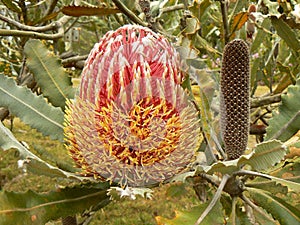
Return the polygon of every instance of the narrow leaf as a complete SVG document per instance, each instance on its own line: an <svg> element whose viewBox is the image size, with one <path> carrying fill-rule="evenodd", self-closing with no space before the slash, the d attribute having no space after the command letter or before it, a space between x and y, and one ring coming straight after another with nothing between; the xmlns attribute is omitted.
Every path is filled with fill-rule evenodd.
<svg viewBox="0 0 300 225"><path fill-rule="evenodd" d="M119 13L122 12L117 8L98 7L79 6L67 6L63 7L62 11L65 15L77 17L84 16L102 16Z"/></svg>
<svg viewBox="0 0 300 225"><path fill-rule="evenodd" d="M257 33L253 42L251 46L250 52L253 53L257 52L257 51L260 46L264 41L265 38L269 36L266 36L266 30L268 30L271 24L270 20L269 18L265 18L262 23L260 28L257 31Z"/></svg>
<svg viewBox="0 0 300 225"><path fill-rule="evenodd" d="M51 138L56 139L63 141L63 128L64 114L60 108L56 108L48 104L42 96L38 96L33 93L26 87L18 86L13 79L2 75L0 75L0 105L9 109L10 112L20 118L22 121L41 132L45 135L49 135Z"/></svg>
<svg viewBox="0 0 300 225"><path fill-rule="evenodd" d="M300 100L299 102L300 96L300 79L297 79L296 85L292 85L289 87L286 95L282 95L282 102L279 108L278 112L274 112L272 117L269 121L269 125L267 129L267 134L265 140L277 139L283 141L290 139L293 135L299 131L300 125Z"/></svg>
<svg viewBox="0 0 300 225"><path fill-rule="evenodd" d="M73 98L74 94L74 90L72 87L71 77L68 76L61 64L60 60L55 56L43 45L41 41L37 40L31 40L26 43L24 48L24 52L27 58L27 63L30 70L34 75L34 77L42 91L43 95L55 106L61 107L64 110L66 98L67 99Z"/></svg>
<svg viewBox="0 0 300 225"><path fill-rule="evenodd" d="M19 225L28 224L37 225L44 224L49 221L70 215L75 215L76 213L80 213L89 208L97 205L97 209L103 207L110 202L109 198L106 193L106 189L105 189L79 187L60 189L45 193L37 193L32 191L28 191L23 193L17 193L4 191L0 193L0 224L12 224Z"/></svg>
<svg viewBox="0 0 300 225"><path fill-rule="evenodd" d="M300 44L299 40L296 35L294 31L290 28L286 22L284 22L282 18L278 18L275 16L271 16L271 20L272 24L276 30L278 35L286 42L288 46L296 52L298 52L300 49Z"/></svg>
<svg viewBox="0 0 300 225"><path fill-rule="evenodd" d="M242 28L242 26L247 22L249 15L249 13L247 12L240 12L234 16L231 27L232 36L234 32Z"/></svg>
<svg viewBox="0 0 300 225"><path fill-rule="evenodd" d="M75 179L80 181L89 180L93 180L87 177L82 177L77 175L73 173L67 172L49 164L41 159L20 143L14 136L9 129L5 127L1 122L0 124L0 146L3 150L7 150L12 148L16 148L20 153L21 157L26 160L27 165L27 169L37 173L37 174L50 176L53 177L57 177L70 178Z"/></svg>
<svg viewBox="0 0 300 225"><path fill-rule="evenodd" d="M255 202L257 204L263 208L268 212L273 215L274 218L280 222L280 224L285 225L296 224L300 224L300 211L296 208L289 204L283 200L273 195L272 195L268 192L257 189L252 188L248 188L250 189L246 189L249 191L250 195Z"/></svg>
<svg viewBox="0 0 300 225"><path fill-rule="evenodd" d="M20 7L18 6L16 2L9 0L1 0L2 3L10 10L17 13L22 13L22 11Z"/></svg>

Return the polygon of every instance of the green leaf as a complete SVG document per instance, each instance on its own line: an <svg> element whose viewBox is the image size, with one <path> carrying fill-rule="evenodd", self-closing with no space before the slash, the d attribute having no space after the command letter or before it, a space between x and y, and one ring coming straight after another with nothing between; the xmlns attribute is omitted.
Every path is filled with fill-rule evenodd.
<svg viewBox="0 0 300 225"><path fill-rule="evenodd" d="M9 109L10 112L18 117L25 123L36 129L41 132L45 135L49 135L53 139L57 139L63 142L63 128L64 114L60 108L56 108L48 104L42 96L38 96L33 93L26 87L16 85L14 80L3 75L0 75L0 105Z"/></svg>
<svg viewBox="0 0 300 225"><path fill-rule="evenodd" d="M296 52L298 52L300 49L300 44L299 40L296 35L294 31L290 28L286 22L284 22L282 18L278 18L275 16L270 16L272 24L276 30L278 35L285 41L290 48Z"/></svg>
<svg viewBox="0 0 300 225"><path fill-rule="evenodd" d="M9 0L1 0L1 1L8 9L17 13L22 13L22 11L20 7L18 6L16 2Z"/></svg>
<svg viewBox="0 0 300 225"><path fill-rule="evenodd" d="M62 9L62 11L65 15L77 17L84 16L102 16L119 13L122 12L117 8L98 7L79 6L64 6Z"/></svg>
<svg viewBox="0 0 300 225"><path fill-rule="evenodd" d="M266 30L269 30L270 26L270 22L271 23L269 18L265 18L262 23L260 27L261 28L257 30L257 33L253 42L251 46L251 50L250 51L251 53L255 53L260 46L263 42L266 37Z"/></svg>
<svg viewBox="0 0 300 225"><path fill-rule="evenodd" d="M26 164L26 168L31 171L41 175L45 175L53 177L57 177L70 178L75 179L80 181L89 180L94 180L91 178L78 176L77 174L73 173L67 172L49 164L41 159L20 143L14 136L9 129L5 127L1 122L0 124L0 146L4 151L12 148L16 148L19 151L22 158L25 159Z"/></svg>
<svg viewBox="0 0 300 225"><path fill-rule="evenodd" d="M289 204L283 200L269 193L270 192L263 191L259 189L250 188L246 190L248 190L252 199L253 199L256 204L263 208L268 212L273 215L273 217L277 220L283 225L300 224L300 211L296 208Z"/></svg>
<svg viewBox="0 0 300 225"><path fill-rule="evenodd" d="M37 40L29 40L24 47L24 52L27 58L27 64L30 70L34 75L34 77L42 91L43 95L55 106L61 107L64 110L66 98L70 99L74 97L74 90L72 87L71 77L68 76L61 64L61 61L55 56L43 45L41 41Z"/></svg>
<svg viewBox="0 0 300 225"><path fill-rule="evenodd" d="M45 193L37 193L29 190L29 191L22 193L8 192L6 191L0 192L0 224L10 224L19 225L28 224L37 225L44 224L49 221L70 215L75 215L76 213L80 213L89 208L95 206L99 208L106 206L110 201L105 188L90 188L78 186L77 187L69 188L59 189Z"/></svg>
<svg viewBox="0 0 300 225"><path fill-rule="evenodd" d="M191 209L187 211L175 211L175 216L173 219L169 219L159 216L155 217L156 220L158 225L179 225L188 224L186 225L194 224L202 213L206 208L208 206L208 202L194 207ZM224 224L224 219L221 206L220 199L213 208L211 212L207 215L201 225L209 225L213 224L216 225L221 224L219 225Z"/></svg>
<svg viewBox="0 0 300 225"><path fill-rule="evenodd" d="M290 139L293 135L299 131L300 125L300 100L299 102L300 96L300 79L297 79L296 85L292 85L289 87L286 95L282 95L282 102L279 108L278 112L274 112L272 117L269 121L269 125L267 129L267 134L265 138L266 140L277 139L283 141Z"/></svg>
<svg viewBox="0 0 300 225"><path fill-rule="evenodd" d="M255 170L259 171L267 169L272 166L281 161L284 157L286 153L286 148L280 141L274 140L272 141L267 141L259 144L254 148L252 153L251 153L249 158L247 157L242 157L239 161L239 165L247 164L252 166L252 170Z"/></svg>
<svg viewBox="0 0 300 225"><path fill-rule="evenodd" d="M243 155L238 159L220 162L215 163L210 166L198 166L201 167L200 171L203 170L207 173L211 174L215 172L219 172L223 174L231 174L237 171L246 164L251 165L252 170L264 170L272 166L277 163L283 159L286 153L286 149L284 145L280 141L276 140L271 140L273 141L264 142L257 145L251 153L247 155Z"/></svg>

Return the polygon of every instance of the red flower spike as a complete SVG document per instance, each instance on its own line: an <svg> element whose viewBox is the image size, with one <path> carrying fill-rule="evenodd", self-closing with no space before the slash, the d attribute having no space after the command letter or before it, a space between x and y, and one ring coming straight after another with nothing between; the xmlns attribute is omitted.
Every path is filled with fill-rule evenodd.
<svg viewBox="0 0 300 225"><path fill-rule="evenodd" d="M194 159L195 152L198 148L200 143L200 126L197 112L180 85L182 81L182 74L179 68L179 56L175 50L164 37L151 31L150 29L134 25L126 25L113 32L109 32L93 48L88 58L82 74L79 93L74 102L68 102L68 108L66 112L66 123L65 132L68 149L77 166L82 168L84 175L106 180L124 185L135 186L146 186L163 181L173 176L186 168L189 163Z"/></svg>

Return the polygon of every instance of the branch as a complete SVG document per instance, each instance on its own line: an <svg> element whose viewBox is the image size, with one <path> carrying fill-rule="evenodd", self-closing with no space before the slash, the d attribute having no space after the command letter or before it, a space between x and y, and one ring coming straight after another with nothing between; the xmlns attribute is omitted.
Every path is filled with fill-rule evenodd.
<svg viewBox="0 0 300 225"><path fill-rule="evenodd" d="M143 26L147 27L149 25L143 21L137 16L120 1L118 0L112 0L117 7L127 16L134 22Z"/></svg>
<svg viewBox="0 0 300 225"><path fill-rule="evenodd" d="M78 56L70 57L66 59L64 59L63 58L62 63L64 67L73 67L73 66L80 69L84 67L85 60L86 60L88 55L81 55L83 56Z"/></svg>
<svg viewBox="0 0 300 225"><path fill-rule="evenodd" d="M223 32L224 37L224 41L226 45L229 41L229 30L228 19L227 8L225 0L220 0L220 3L222 15L223 24L223 28L224 34Z"/></svg>
<svg viewBox="0 0 300 225"><path fill-rule="evenodd" d="M15 30L0 29L0 36L14 36L25 37L29 37L39 39L53 40L55 39L62 38L64 35L64 31L63 26L61 23L57 22L55 22L54 25L58 32L54 34L45 34L33 31Z"/></svg>
<svg viewBox="0 0 300 225"><path fill-rule="evenodd" d="M281 94L276 94L276 95L259 98L253 99L251 101L251 108L255 108L260 107L265 105L269 105L273 103L276 103L281 101Z"/></svg>
<svg viewBox="0 0 300 225"><path fill-rule="evenodd" d="M246 196L242 195L239 197L254 210L260 214L268 219L268 220L273 221L274 221L273 218L272 218L260 208L256 205L249 199Z"/></svg>
<svg viewBox="0 0 300 225"><path fill-rule="evenodd" d="M210 203L198 219L195 224L195 225L199 225L204 219L212 209L214 207L218 200L221 196L223 190L227 182L230 177L229 175L225 174L222 179L220 184L213 198Z"/></svg>
<svg viewBox="0 0 300 225"><path fill-rule="evenodd" d="M56 27L52 25L54 24L50 24L45 26L39 27L35 27L22 24L14 20L4 16L5 15L0 14L0 20L1 20L13 26L14 26L19 29L29 31L33 31L40 32L52 30Z"/></svg>

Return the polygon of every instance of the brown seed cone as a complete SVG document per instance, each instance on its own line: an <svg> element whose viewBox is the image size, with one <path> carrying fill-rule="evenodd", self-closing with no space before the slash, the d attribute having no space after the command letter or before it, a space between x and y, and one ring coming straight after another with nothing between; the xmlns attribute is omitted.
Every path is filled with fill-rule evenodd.
<svg viewBox="0 0 300 225"><path fill-rule="evenodd" d="M249 128L250 100L249 91L250 93L249 53L248 45L242 40L236 39L226 45L223 53L223 57L221 75L221 88L220 92L221 102L220 108L221 120L221 132L225 147L225 152L227 153L228 159L235 159L240 157L247 147Z"/></svg>

